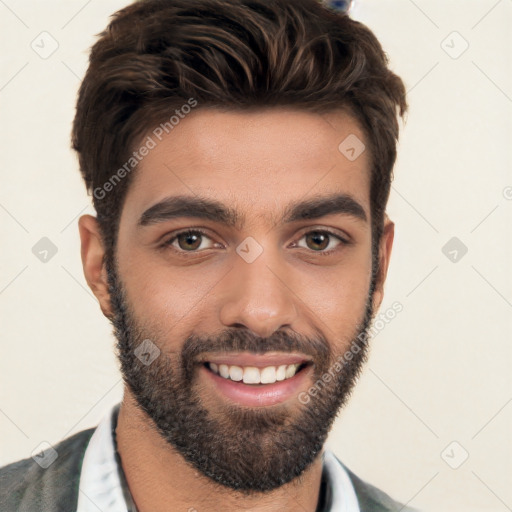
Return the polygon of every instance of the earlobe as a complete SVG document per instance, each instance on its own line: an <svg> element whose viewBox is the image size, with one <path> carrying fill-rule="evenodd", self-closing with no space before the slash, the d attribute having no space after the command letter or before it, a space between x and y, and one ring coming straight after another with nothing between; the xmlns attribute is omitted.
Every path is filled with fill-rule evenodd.
<svg viewBox="0 0 512 512"><path fill-rule="evenodd" d="M81 256L84 274L86 280L90 288L98 300L103 314L109 319L112 315L108 283L106 269L104 263L104 256L105 252L99 226L96 218L90 215L84 215L79 218L78 224L81 242Z"/></svg>
<svg viewBox="0 0 512 512"><path fill-rule="evenodd" d="M378 273L373 300L373 309L374 315L378 311L382 302L384 295L384 285L386 278L390 260L394 237L394 223L390 220L386 213L385 217L383 231L379 246L379 275Z"/></svg>

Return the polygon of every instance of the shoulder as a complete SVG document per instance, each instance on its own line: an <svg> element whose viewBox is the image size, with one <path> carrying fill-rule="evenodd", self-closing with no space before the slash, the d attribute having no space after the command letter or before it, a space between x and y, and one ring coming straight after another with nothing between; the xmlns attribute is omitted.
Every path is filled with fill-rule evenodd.
<svg viewBox="0 0 512 512"><path fill-rule="evenodd" d="M56 511L72 510L76 505L81 467L86 448L95 428L91 428L77 433L61 441L53 447L56 453L57 457L48 467L44 468L45 464L39 464L32 457L14 462L0 468L0 510L6 512L35 510Z"/></svg>
<svg viewBox="0 0 512 512"><path fill-rule="evenodd" d="M356 475L335 456L340 465L345 469L351 481L358 500L361 512L419 512L418 510L396 501L383 491L363 480Z"/></svg>

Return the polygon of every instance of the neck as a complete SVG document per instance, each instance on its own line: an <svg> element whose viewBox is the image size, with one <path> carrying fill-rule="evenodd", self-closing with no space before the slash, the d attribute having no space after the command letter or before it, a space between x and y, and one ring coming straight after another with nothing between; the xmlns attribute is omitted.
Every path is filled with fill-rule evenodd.
<svg viewBox="0 0 512 512"><path fill-rule="evenodd" d="M124 396L119 412L116 434L118 451L122 461L122 465L131 494L139 512L162 512L170 510L170 504L173 510L196 511L204 512L221 510L225 512L248 510L252 512L265 511L293 512L299 509L305 512L316 512L318 502L322 472L322 458L320 454L301 476L275 490L248 496L220 485L199 472L193 467L171 446L159 434L150 418L139 408L129 390L125 387Z"/></svg>

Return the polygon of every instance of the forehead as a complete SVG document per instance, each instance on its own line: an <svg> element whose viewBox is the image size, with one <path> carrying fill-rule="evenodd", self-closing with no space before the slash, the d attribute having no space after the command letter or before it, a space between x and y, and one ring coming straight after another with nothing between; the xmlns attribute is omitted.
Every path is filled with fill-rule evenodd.
<svg viewBox="0 0 512 512"><path fill-rule="evenodd" d="M229 112L216 109L199 109L185 117L167 133L162 130L148 132L141 144L151 148L138 164L128 191L123 214L135 221L146 209L170 196L195 196L208 197L227 204L240 214L238 219L244 223L252 218L265 219L273 223L288 204L309 197L331 196L335 193L348 194L361 204L369 218L370 154L365 149L365 137L356 120L344 111L334 111L328 114L319 114L291 109L277 108L247 112L241 111ZM242 212L251 210L249 218Z"/></svg>

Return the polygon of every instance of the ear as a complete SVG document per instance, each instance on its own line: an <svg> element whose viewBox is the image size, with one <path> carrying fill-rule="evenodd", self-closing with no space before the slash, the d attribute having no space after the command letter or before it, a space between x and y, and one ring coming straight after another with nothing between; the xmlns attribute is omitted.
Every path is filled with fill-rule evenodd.
<svg viewBox="0 0 512 512"><path fill-rule="evenodd" d="M99 226L96 217L89 215L84 215L79 218L78 224L81 242L81 256L85 278L90 288L100 303L100 307L104 315L109 319L112 315L109 291L106 268L103 261L105 252Z"/></svg>
<svg viewBox="0 0 512 512"><path fill-rule="evenodd" d="M384 286L392 250L394 235L394 223L389 218L387 214L385 215L383 231L379 246L379 272L376 279L375 292L373 298L373 310L375 315L380 307L384 294Z"/></svg>

